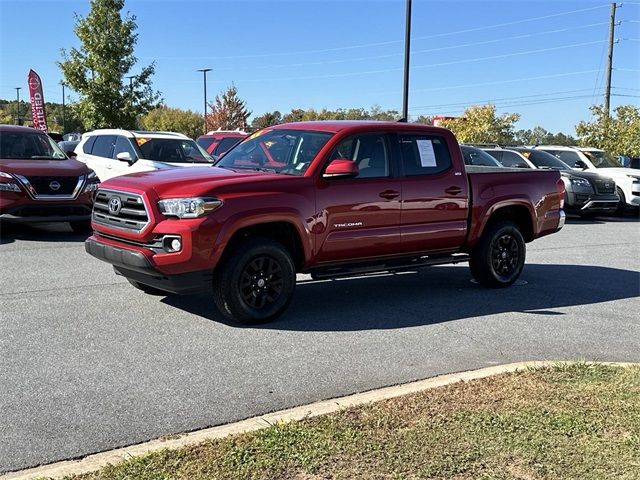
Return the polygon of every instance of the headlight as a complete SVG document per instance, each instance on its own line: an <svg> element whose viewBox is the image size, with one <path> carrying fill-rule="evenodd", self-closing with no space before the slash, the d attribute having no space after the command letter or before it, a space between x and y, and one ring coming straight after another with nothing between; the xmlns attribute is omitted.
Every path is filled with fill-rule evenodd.
<svg viewBox="0 0 640 480"><path fill-rule="evenodd" d="M87 177L87 181L92 181L97 179L97 176L94 170L88 169Z"/></svg>
<svg viewBox="0 0 640 480"><path fill-rule="evenodd" d="M591 186L590 182L588 180L581 178L574 177L572 178L571 179L571 183L577 187L590 188Z"/></svg>
<svg viewBox="0 0 640 480"><path fill-rule="evenodd" d="M0 177L6 178L13 179L12 175L4 172L0 171Z"/></svg>
<svg viewBox="0 0 640 480"><path fill-rule="evenodd" d="M19 192L21 191L19 186L17 184L13 183L8 183L0 182L0 191L4 191Z"/></svg>
<svg viewBox="0 0 640 480"><path fill-rule="evenodd" d="M217 208L222 205L222 201L214 198L196 198L180 198L160 200L157 204L162 214L169 216L175 216L179 218L194 218L199 217Z"/></svg>

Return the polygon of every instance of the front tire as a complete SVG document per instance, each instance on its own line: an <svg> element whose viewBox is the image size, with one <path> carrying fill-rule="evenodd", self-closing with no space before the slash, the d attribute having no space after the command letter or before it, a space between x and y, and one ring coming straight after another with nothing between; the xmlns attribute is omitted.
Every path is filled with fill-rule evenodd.
<svg viewBox="0 0 640 480"><path fill-rule="evenodd" d="M472 251L469 264L472 276L480 285L491 288L503 288L511 285L518 279L524 266L526 254L526 248L524 239L518 227L510 221L499 221L488 227L477 244Z"/></svg>
<svg viewBox="0 0 640 480"><path fill-rule="evenodd" d="M285 247L279 243L267 238L254 238L244 242L227 258L219 266L214 277L213 294L215 304L222 314L229 319L245 325L253 325L270 322L282 314L291 301L295 286L295 267L291 256Z"/></svg>
<svg viewBox="0 0 640 480"><path fill-rule="evenodd" d="M618 187L617 189L617 193L619 197L619 200L618 205L615 212L616 215L620 216L624 214L626 209L626 198L622 190Z"/></svg>

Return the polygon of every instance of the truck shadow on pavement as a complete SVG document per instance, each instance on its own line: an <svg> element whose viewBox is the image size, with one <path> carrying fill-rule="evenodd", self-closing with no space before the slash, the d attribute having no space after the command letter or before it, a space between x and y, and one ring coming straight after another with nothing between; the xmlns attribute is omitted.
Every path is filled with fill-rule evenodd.
<svg viewBox="0 0 640 480"><path fill-rule="evenodd" d="M563 314L552 309L592 304L640 296L640 276L638 272L598 266L527 264L521 277L525 284L503 289L486 289L472 282L468 269L464 266L442 266L398 274L384 274L373 276L353 277L337 280L299 281L292 304L282 317L271 323L252 328L299 331L349 331L404 328L510 312L519 312L534 315L552 315L561 323ZM214 321L237 327L234 323L227 322L216 310L211 299L205 296L167 296L162 302Z"/></svg>

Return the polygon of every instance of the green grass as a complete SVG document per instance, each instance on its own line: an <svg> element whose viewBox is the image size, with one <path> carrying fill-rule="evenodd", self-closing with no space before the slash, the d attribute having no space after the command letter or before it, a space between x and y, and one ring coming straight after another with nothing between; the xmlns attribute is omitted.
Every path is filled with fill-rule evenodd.
<svg viewBox="0 0 640 480"><path fill-rule="evenodd" d="M278 424L259 431L172 451L166 450L130 460L74 479L286 479L296 480L365 478L373 479L640 479L640 368L624 368L582 364L560 364L554 367L530 370L452 385L304 421Z"/></svg>

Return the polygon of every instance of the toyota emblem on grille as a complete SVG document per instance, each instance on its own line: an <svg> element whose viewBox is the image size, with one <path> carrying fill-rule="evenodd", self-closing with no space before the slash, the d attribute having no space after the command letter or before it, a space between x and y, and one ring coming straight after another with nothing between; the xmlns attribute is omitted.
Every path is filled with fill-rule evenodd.
<svg viewBox="0 0 640 480"><path fill-rule="evenodd" d="M60 189L61 188L61 184L57 181L54 180L49 183L49 187L52 191L56 191Z"/></svg>
<svg viewBox="0 0 640 480"><path fill-rule="evenodd" d="M121 199L117 196L114 196L109 199L108 206L108 208L110 213L116 215L120 212L122 205Z"/></svg>

